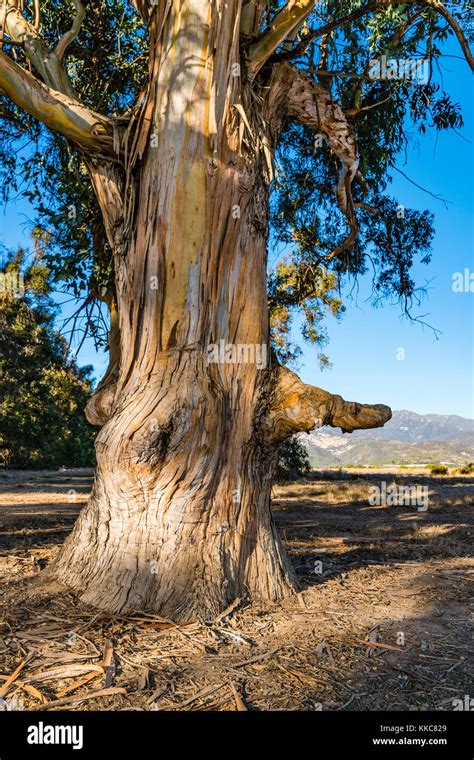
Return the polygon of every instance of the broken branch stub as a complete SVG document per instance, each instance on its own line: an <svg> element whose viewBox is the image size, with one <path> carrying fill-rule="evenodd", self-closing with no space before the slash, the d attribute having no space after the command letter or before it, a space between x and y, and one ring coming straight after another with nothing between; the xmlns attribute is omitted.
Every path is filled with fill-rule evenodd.
<svg viewBox="0 0 474 760"><path fill-rule="evenodd" d="M392 418L392 412L388 406L381 404L371 405L345 401L341 396L332 394L320 388L303 383L294 373L280 366L272 404L265 425L266 438L272 442L281 442L295 433L306 432L325 425L338 428L348 434L357 429L367 429L381 427Z"/></svg>

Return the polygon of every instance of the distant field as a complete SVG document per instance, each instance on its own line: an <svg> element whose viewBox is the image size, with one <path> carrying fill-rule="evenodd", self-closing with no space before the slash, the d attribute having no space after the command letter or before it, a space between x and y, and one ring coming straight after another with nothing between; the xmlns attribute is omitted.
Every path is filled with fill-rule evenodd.
<svg viewBox="0 0 474 760"><path fill-rule="evenodd" d="M471 639L468 611L474 577L472 556L474 478L467 476L431 477L427 469L352 469L317 472L306 480L275 486L273 505L277 526L291 555L301 586L301 593L280 604L243 602L219 621L176 627L152 614L123 617L104 614L83 605L67 589L41 581L42 574L57 553L87 498L92 482L90 471L0 473L0 673L4 679L29 655L31 656L6 698L16 698L24 708L46 703L49 709L133 709L235 710L235 701L229 682L236 684L248 709L369 710L453 709L453 701L472 691L472 674L469 670ZM370 506L370 493L395 487L418 488L429 495L426 512L415 506ZM94 696L107 682L101 663L107 640L113 643L115 669L108 696Z"/></svg>

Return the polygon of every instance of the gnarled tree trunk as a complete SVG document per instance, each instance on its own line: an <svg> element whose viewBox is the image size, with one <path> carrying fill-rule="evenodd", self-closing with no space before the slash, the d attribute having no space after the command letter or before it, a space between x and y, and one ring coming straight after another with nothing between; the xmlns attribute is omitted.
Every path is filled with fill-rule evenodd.
<svg viewBox="0 0 474 760"><path fill-rule="evenodd" d="M82 513L56 567L57 576L82 593L85 601L115 611L150 608L175 619L188 620L200 615L212 616L245 592L278 600L294 588L294 578L274 529L269 508L271 480L278 452L264 439L262 426L272 379L268 359L269 336L266 287L267 188L259 157L241 149L236 112L232 114L231 99L240 90L240 78L229 64L237 59L238 38L231 36L236 20L229 17L216 49L216 26L209 23L210 4L197 0L182 6L175 2L155 43L146 113L139 126L140 158L133 170L137 196L129 234L124 234L123 219L111 234L115 252L121 361L112 381L103 386L89 407L90 420L104 425L97 440L98 465L93 497ZM99 195L110 219L110 188L102 181ZM222 363L222 348L230 344L242 354Z"/></svg>
<svg viewBox="0 0 474 760"><path fill-rule="evenodd" d="M36 87L33 114L54 119L54 127L74 141L85 154L90 175L101 206L110 245L114 253L115 291L111 296L111 365L88 408L89 421L101 426L96 445L98 463L93 493L53 568L56 576L81 594L84 601L113 612L150 609L179 621L214 616L237 597L280 599L296 590L295 579L272 523L269 492L281 441L294 433L327 423L348 430L381 425L391 416L387 407L356 405L301 383L296 376L276 366L271 360L266 283L266 249L268 226L268 189L272 176L272 154L285 117L296 118L323 133L342 166L336 197L353 233L354 224L349 185L358 168L356 148L343 114L324 89L286 63L265 71L264 61L281 39L299 23L314 3L300 0L267 44L256 46L254 62L240 58L241 32L252 34L258 26L255 9L241 18L241 0L171 0L153 7L148 18L151 46L148 88L141 106L127 128L86 111L57 72L57 57L46 72L55 91L47 91L0 57L3 89L14 99L14 86Z"/></svg>
<svg viewBox="0 0 474 760"><path fill-rule="evenodd" d="M266 244L268 207L269 156L281 126L285 98L294 85L294 72L288 70L261 95L265 102L264 118L255 117L239 68L238 2L228 2L219 15L212 12L212 2L189 0L158 12L151 30L150 86L130 150L127 187L101 168L94 176L115 254L120 361L89 406L89 419L103 426L96 443L98 464L93 494L63 550L55 568L56 575L80 593L85 601L112 611L153 610L179 621L214 616L240 595L278 600L296 589L294 576L274 528L270 510L270 489L280 441L297 430L313 428L318 420L333 422L335 397L313 399L306 409L301 389L288 395L289 375L271 366L266 285ZM388 417L385 409L375 409L374 424Z"/></svg>

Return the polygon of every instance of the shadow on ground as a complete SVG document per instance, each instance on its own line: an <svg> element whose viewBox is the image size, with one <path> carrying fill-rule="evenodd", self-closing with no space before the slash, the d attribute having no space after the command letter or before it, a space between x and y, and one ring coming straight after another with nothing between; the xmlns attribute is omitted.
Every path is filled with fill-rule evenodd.
<svg viewBox="0 0 474 760"><path fill-rule="evenodd" d="M248 709L369 710L453 709L453 701L468 694L471 675L468 665L470 646L468 610L473 574L471 559L473 478L443 479L409 473L349 473L341 477L323 472L301 483L275 486L274 510L277 525L296 567L302 592L278 604L244 602L224 619L177 627L152 615L110 616L82 605L69 590L46 582L46 577L33 571L33 558L45 565L53 560L85 500L91 484L90 474L29 475L0 480L0 669L5 677L30 655L17 686L13 685L7 697L21 699L25 707L35 706L42 698L49 709L236 709L231 680ZM419 512L416 506L369 506L369 486L382 483L429 486L429 511ZM100 666L107 642L113 643L113 676ZM28 683L38 691L36 697L25 689ZM106 685L113 692L96 696Z"/></svg>

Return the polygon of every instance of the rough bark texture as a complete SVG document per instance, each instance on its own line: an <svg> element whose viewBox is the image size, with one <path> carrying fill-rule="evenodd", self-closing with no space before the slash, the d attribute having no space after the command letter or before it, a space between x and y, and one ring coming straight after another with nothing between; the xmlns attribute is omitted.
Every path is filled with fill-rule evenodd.
<svg viewBox="0 0 474 760"><path fill-rule="evenodd" d="M295 589L292 574L273 526L269 507L271 480L277 456L275 448L262 439L260 416L272 377L268 368L251 363L208 363L208 346L224 344L269 348L266 288L267 168L264 151L246 149L239 127L240 79L231 68L238 59L238 3L228 3L219 23L211 23L211 4L193 0L181 8L175 2L168 14L159 13L151 30L153 50L149 91L130 155L131 195L124 204L114 203L111 217L110 192L121 184L97 169L93 180L109 220L108 229L115 253L120 364L104 383L89 408L89 419L104 425L97 439L98 466L94 493L64 549L55 570L61 579L82 593L86 602L111 610L152 609L178 620L215 615L236 597L246 594L278 599Z"/></svg>
<svg viewBox="0 0 474 760"><path fill-rule="evenodd" d="M272 154L285 117L296 118L324 132L342 168L337 195L341 209L350 220L350 184L357 168L356 148L341 110L334 106L326 92L286 63L267 72L261 67L278 40L265 38L257 49L258 61L246 70L240 58L241 0L174 0L151 7L141 1L134 4L148 22L151 45L148 88L142 107L125 130L80 109L68 87L48 71L42 73L46 85L0 61L0 87L13 89L13 80L38 93L35 102L38 118L49 103L59 114L52 126L87 151L86 160L114 255L115 293L111 296L110 367L88 407L88 420L102 427L96 443L98 465L93 493L53 569L57 577L80 593L84 601L113 612L150 609L179 621L214 616L237 597L279 599L296 590L295 581L271 519L270 490L280 442L295 432L313 428L319 421L349 430L383 424L391 415L386 406L368 407L347 403L321 390L305 386L295 376L271 364L266 283L266 249L268 226L268 187L272 177ZM277 24L276 37L300 24L311 4L300 0L289 4L297 9ZM240 361L209 362L209 346L243 347ZM245 34L253 34L261 13L247 8L243 24ZM30 29L32 58L40 42ZM94 133L98 123L102 140Z"/></svg>

